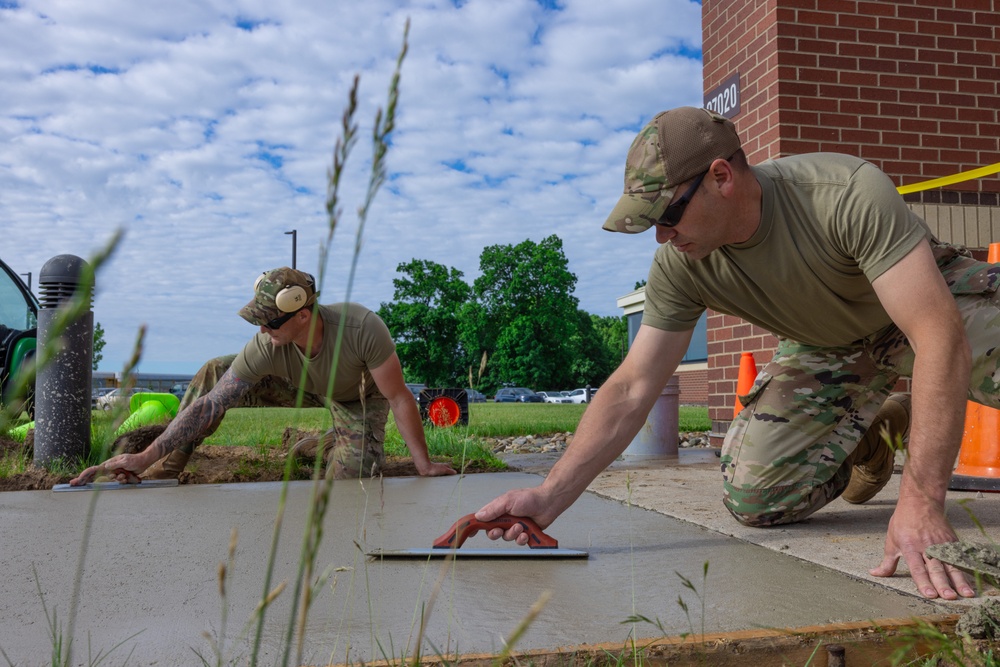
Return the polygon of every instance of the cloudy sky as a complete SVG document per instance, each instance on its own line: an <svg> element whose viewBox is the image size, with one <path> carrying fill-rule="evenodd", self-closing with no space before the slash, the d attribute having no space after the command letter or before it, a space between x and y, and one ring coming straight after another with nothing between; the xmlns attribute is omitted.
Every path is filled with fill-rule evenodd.
<svg viewBox="0 0 1000 667"><path fill-rule="evenodd" d="M211 356L238 351L254 331L235 312L250 298L253 280L261 271L292 262L292 229L297 231L297 268L319 274L320 245L327 235L326 178L352 78L360 74L359 135L342 189L343 206L322 288L324 303L344 300L371 150L368 139L375 111L384 101L407 18L411 21L409 52L403 66L398 123L388 160L389 180L369 213L350 298L375 308L392 298L396 265L417 258L457 268L472 282L483 247L561 236L582 309L601 315L621 314L614 301L645 276L656 243L652 236L604 233L599 227L621 192L625 153L634 135L658 110L701 102L701 4L687 0L287 0L172 0L168 2L49 0L0 0L0 255L17 273L32 273L35 292L41 267L56 254L92 258L120 228L125 237L99 274L93 311L107 333L101 371L121 371L142 323L149 327L140 372L192 373Z"/></svg>

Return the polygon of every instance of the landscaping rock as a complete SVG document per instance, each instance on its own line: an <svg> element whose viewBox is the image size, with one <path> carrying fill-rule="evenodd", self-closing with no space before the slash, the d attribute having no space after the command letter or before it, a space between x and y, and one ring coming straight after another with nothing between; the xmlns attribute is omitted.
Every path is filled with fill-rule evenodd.
<svg viewBox="0 0 1000 667"><path fill-rule="evenodd" d="M573 436L572 432L544 435L515 436L496 438L483 438L484 445L497 454L520 454L562 452L572 442ZM679 434L678 441L679 448L707 448L711 446L708 432L688 432Z"/></svg>

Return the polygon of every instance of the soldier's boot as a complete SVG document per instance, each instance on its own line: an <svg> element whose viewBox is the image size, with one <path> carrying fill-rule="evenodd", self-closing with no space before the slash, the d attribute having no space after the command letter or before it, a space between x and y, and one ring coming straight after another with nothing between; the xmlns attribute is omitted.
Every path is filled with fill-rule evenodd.
<svg viewBox="0 0 1000 667"><path fill-rule="evenodd" d="M910 397L904 394L892 394L887 398L869 429L859 442L854 454L854 465L849 483L842 495L843 499L852 504L860 504L868 501L881 491L891 478L893 473L895 457L895 448L888 443L895 444L898 439L905 443L908 436L910 423Z"/></svg>
<svg viewBox="0 0 1000 667"><path fill-rule="evenodd" d="M148 468L142 475L143 479L159 480L162 479L177 479L185 467L192 453L181 450L174 450L167 456L161 459Z"/></svg>
<svg viewBox="0 0 1000 667"><path fill-rule="evenodd" d="M290 450L290 455L300 461L307 463L314 463L318 455L322 440L321 436L315 435L311 435L302 438L295 443Z"/></svg>

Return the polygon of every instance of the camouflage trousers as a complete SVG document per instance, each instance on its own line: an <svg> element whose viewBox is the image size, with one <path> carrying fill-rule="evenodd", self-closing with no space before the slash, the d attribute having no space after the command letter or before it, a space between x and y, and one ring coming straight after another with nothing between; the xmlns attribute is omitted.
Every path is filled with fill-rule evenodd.
<svg viewBox="0 0 1000 667"><path fill-rule="evenodd" d="M337 479L345 479L374 476L379 473L384 463L385 428L389 412L389 402L376 390L374 394L359 397L359 401L343 402L325 401L323 397L307 392L303 394L301 407L329 407L332 415L332 428L325 433L318 449L325 461L327 474ZM295 407L298 392L296 384L286 379L268 375L255 384L236 407ZM180 410L210 391L235 360L236 355L226 355L206 362L191 381L180 406ZM185 448L190 453L202 440L198 440Z"/></svg>
<svg viewBox="0 0 1000 667"><path fill-rule="evenodd" d="M749 394L739 397L745 408L738 414L726 436L721 453L725 505L739 522L753 526L769 526L800 521L839 496L849 483L856 446L876 420L877 413L899 378L912 376L914 353L905 336L894 324L866 338L844 347L814 347L782 339L772 360L761 369ZM967 399L1000 409L1000 354L994 354L1000 341L1000 297L997 293L1000 267L959 256L938 256L938 264L957 303L972 350L973 364Z"/></svg>

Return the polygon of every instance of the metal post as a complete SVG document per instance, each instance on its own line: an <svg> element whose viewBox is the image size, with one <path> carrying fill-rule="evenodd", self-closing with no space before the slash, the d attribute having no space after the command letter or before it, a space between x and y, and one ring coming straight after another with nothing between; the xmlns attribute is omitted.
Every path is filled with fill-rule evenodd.
<svg viewBox="0 0 1000 667"><path fill-rule="evenodd" d="M679 422L679 402L680 388L678 375L673 375L668 381L655 402L643 426L623 453L625 460L638 460L678 456Z"/></svg>
<svg viewBox="0 0 1000 667"><path fill-rule="evenodd" d="M293 230L291 231L285 232L285 235L292 235L292 263L291 268L296 270L297 238L297 230Z"/></svg>
<svg viewBox="0 0 1000 667"><path fill-rule="evenodd" d="M60 255L49 260L40 271L40 307L38 315L38 349L44 349L57 336L61 343L53 358L37 370L34 454L34 465L42 466L58 460L76 463L86 457L90 442L92 368L94 319L92 309L93 293L87 294L87 310L60 332L54 329L61 310L68 306L90 268L84 260L72 255Z"/></svg>
<svg viewBox="0 0 1000 667"><path fill-rule="evenodd" d="M29 292L31 292L32 288L32 272L26 272L28 273L21 274L19 275L25 276L26 274L27 278L27 287Z"/></svg>

